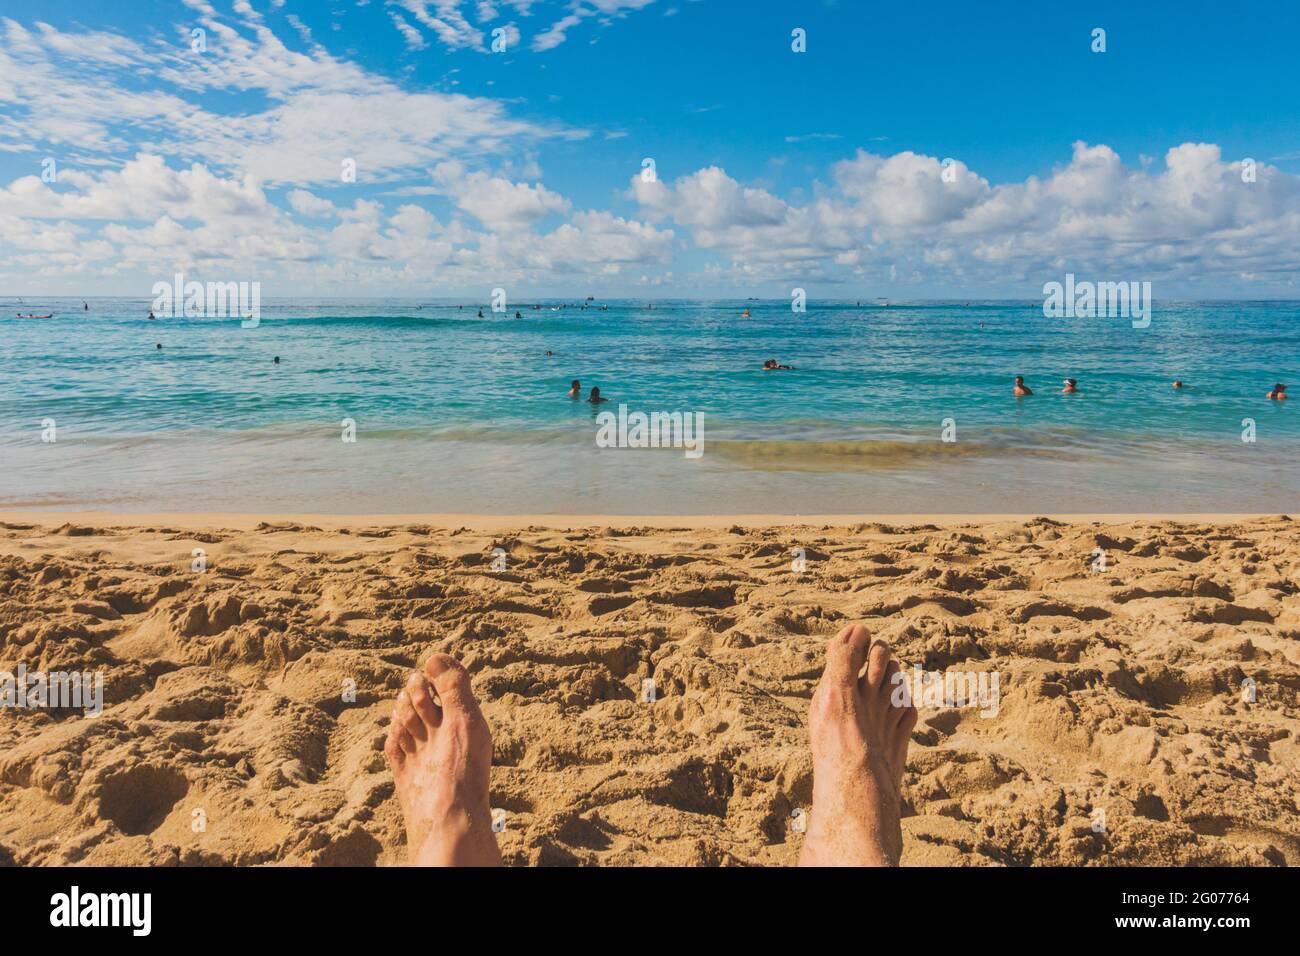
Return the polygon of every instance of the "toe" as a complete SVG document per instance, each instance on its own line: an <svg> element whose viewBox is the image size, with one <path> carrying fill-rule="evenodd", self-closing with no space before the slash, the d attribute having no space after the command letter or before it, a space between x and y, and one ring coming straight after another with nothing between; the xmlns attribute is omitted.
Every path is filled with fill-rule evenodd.
<svg viewBox="0 0 1300 956"><path fill-rule="evenodd" d="M392 769L396 770L401 768L404 764L406 754L400 743L401 726L394 720L390 724L389 731L384 743L384 752Z"/></svg>
<svg viewBox="0 0 1300 956"><path fill-rule="evenodd" d="M856 681L865 661L870 643L870 635L866 628L858 623L845 627L827 643L827 656L824 679L828 683L851 685Z"/></svg>
<svg viewBox="0 0 1300 956"><path fill-rule="evenodd" d="M891 658L888 663L879 693L880 697L889 709L889 716L886 726L893 726L901 710L910 703L908 699L901 675L901 668L897 661Z"/></svg>
<svg viewBox="0 0 1300 956"><path fill-rule="evenodd" d="M425 727L426 735L430 734L441 723L441 714L430 693L427 680L422 674L413 673L407 681L406 690L410 700L415 714Z"/></svg>
<svg viewBox="0 0 1300 956"><path fill-rule="evenodd" d="M879 691L884 683L887 668L891 658L890 647L886 642L878 640L871 644L867 662L867 669L866 678L868 687Z"/></svg>
<svg viewBox="0 0 1300 956"><path fill-rule="evenodd" d="M416 713L408 690L404 688L399 694L395 711L395 718L405 731L418 741L426 741L429 735L428 729Z"/></svg>
<svg viewBox="0 0 1300 956"><path fill-rule="evenodd" d="M898 726L898 731L905 739L909 737L912 731L916 725L919 717L917 709L910 705L903 708L900 715Z"/></svg>
<svg viewBox="0 0 1300 956"><path fill-rule="evenodd" d="M444 654L433 654L426 663L424 672L439 700L444 714L457 712L476 713L478 709L476 700L472 692L470 677L464 667L452 657Z"/></svg>
<svg viewBox="0 0 1300 956"><path fill-rule="evenodd" d="M416 741L408 731L404 728L398 729L398 742L401 749L407 756L413 755L416 751L417 747Z"/></svg>

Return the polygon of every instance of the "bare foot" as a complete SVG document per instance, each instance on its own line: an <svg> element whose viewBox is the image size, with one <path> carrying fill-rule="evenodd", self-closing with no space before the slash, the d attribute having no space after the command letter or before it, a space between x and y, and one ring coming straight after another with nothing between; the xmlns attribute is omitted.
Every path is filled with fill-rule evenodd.
<svg viewBox="0 0 1300 956"><path fill-rule="evenodd" d="M398 698L384 749L394 777L406 824L411 863L424 866L500 866L502 861L490 823L489 786L492 747L490 731L471 690L469 675L453 657L435 653L425 665L424 674L413 674Z"/></svg>
<svg viewBox="0 0 1300 956"><path fill-rule="evenodd" d="M886 643L872 640L864 626L851 624L828 643L826 668L811 703L809 722L814 773L813 805L799 862L801 866L897 866L901 855L900 789L911 732L918 718L914 706L894 707L890 700L895 687L890 678L900 670ZM865 676L859 677L864 663L868 664Z"/></svg>

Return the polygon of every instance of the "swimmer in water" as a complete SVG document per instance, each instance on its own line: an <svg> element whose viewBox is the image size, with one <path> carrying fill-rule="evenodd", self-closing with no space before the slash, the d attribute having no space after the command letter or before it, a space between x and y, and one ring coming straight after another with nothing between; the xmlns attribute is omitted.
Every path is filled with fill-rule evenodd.
<svg viewBox="0 0 1300 956"><path fill-rule="evenodd" d="M793 366L780 364L774 359L769 359L764 362L763 371L782 370L793 370Z"/></svg>
<svg viewBox="0 0 1300 956"><path fill-rule="evenodd" d="M162 347L161 343L156 343L156 350L160 350L163 348Z"/></svg>
<svg viewBox="0 0 1300 956"><path fill-rule="evenodd" d="M1016 376L1014 384L1014 395L1018 397L1033 395L1032 390L1024 384L1023 376Z"/></svg>
<svg viewBox="0 0 1300 956"><path fill-rule="evenodd" d="M580 386L580 381L575 379L571 383L571 388L568 393L568 397L575 399L580 398L581 387Z"/></svg>
<svg viewBox="0 0 1300 956"><path fill-rule="evenodd" d="M751 317L750 310L747 308L742 311L742 317L748 318Z"/></svg>
<svg viewBox="0 0 1300 956"><path fill-rule="evenodd" d="M1287 400L1286 385L1279 383L1274 386L1273 390L1268 393L1266 397L1271 400Z"/></svg>
<svg viewBox="0 0 1300 956"><path fill-rule="evenodd" d="M1175 380L1172 384L1173 389L1179 389L1183 388L1183 384L1181 380Z"/></svg>
<svg viewBox="0 0 1300 956"><path fill-rule="evenodd" d="M549 350L545 351L545 356L549 358L549 357L553 357L553 352Z"/></svg>
<svg viewBox="0 0 1300 956"><path fill-rule="evenodd" d="M147 317L148 320L152 321L157 320L151 309Z"/></svg>
<svg viewBox="0 0 1300 956"><path fill-rule="evenodd" d="M1063 394L1070 394L1077 393L1076 380L1072 379L1065 379L1062 391Z"/></svg>
<svg viewBox="0 0 1300 956"><path fill-rule="evenodd" d="M483 313L481 309L479 309L477 315L480 319L484 317Z"/></svg>
<svg viewBox="0 0 1300 956"><path fill-rule="evenodd" d="M277 365L281 363L279 362L281 361L279 356L275 356L273 360L273 363Z"/></svg>
<svg viewBox="0 0 1300 956"><path fill-rule="evenodd" d="M601 397L599 387L592 387L587 401L592 404L598 404L608 402L608 399Z"/></svg>
<svg viewBox="0 0 1300 956"><path fill-rule="evenodd" d="M516 312L514 317L517 319L521 319L522 317L521 312L517 311Z"/></svg>

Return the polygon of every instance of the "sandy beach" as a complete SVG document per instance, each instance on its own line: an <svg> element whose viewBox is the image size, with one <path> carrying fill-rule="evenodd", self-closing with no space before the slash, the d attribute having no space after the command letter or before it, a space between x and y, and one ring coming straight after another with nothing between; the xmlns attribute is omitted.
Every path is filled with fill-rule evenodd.
<svg viewBox="0 0 1300 956"><path fill-rule="evenodd" d="M891 644L906 671L996 675L997 699L921 708L903 781L903 865L1275 865L1300 863L1300 530L1288 516L899 518L529 518L8 515L0 522L0 671L102 672L103 713L5 707L0 718L0 862L31 864L399 865L405 861L404 829L381 747L393 700L405 677L432 651L453 654L469 668L494 736L491 794L507 864L698 865L793 864L812 790L806 714L828 636L857 620Z"/></svg>

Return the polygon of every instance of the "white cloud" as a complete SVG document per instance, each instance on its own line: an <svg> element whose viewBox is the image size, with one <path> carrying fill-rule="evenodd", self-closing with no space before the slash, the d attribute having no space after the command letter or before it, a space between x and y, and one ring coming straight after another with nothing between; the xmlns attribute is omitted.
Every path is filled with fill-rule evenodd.
<svg viewBox="0 0 1300 956"><path fill-rule="evenodd" d="M332 202L318 197L306 190L296 189L289 192L286 198L291 207L297 212L307 217L330 217L338 214L338 210Z"/></svg>
<svg viewBox="0 0 1300 956"><path fill-rule="evenodd" d="M626 16L628 12L639 10L651 5L655 0L574 0L569 5L569 12L554 22L544 31L536 35L532 43L532 49L539 52L553 49L567 40L568 32L588 18L598 16L603 18L602 22L607 22L608 18Z"/></svg>
<svg viewBox="0 0 1300 956"><path fill-rule="evenodd" d="M436 163L449 157L478 158L512 149L519 140L578 134L510 118L504 105L491 99L433 92L407 92L394 82L337 59L318 46L308 54L290 50L256 17L242 21L243 32L215 19L202 21L209 34L207 52L192 52L187 32L176 45L147 50L133 41L105 33L63 33L44 25L32 31L9 19L0 27L0 151L27 152L36 144L56 149L59 160L75 162L142 149L222 165L266 183L338 183L344 159L356 160L359 178L384 179ZM210 90L257 92L268 101L261 111L219 116L180 94L201 94ZM154 88L139 89L141 76L154 80Z"/></svg>
<svg viewBox="0 0 1300 956"><path fill-rule="evenodd" d="M402 35L408 49L417 50L425 48L427 44L418 30L410 24L396 11L390 11L390 17Z"/></svg>
<svg viewBox="0 0 1300 956"><path fill-rule="evenodd" d="M433 31L444 45L452 49L468 48L483 49L483 32L472 25L461 10L461 4L455 0L438 0L432 3L425 0L399 0L401 6L411 14L418 23Z"/></svg>
<svg viewBox="0 0 1300 956"><path fill-rule="evenodd" d="M512 182L504 178L491 176L480 171L467 172L460 163L446 162L433 169L433 179L458 206L490 227L501 228L538 222L548 215L566 212L571 207L567 200L539 184L533 185Z"/></svg>
<svg viewBox="0 0 1300 956"><path fill-rule="evenodd" d="M785 279L813 273L830 278L883 276L891 265L900 273L936 274L965 284L1011 280L1042 281L1067 267L1141 278L1175 277L1190 280L1251 272L1279 276L1300 270L1300 179L1262 163L1255 183L1242 182L1240 163L1223 160L1218 145L1187 143L1167 151L1164 170L1127 168L1111 148L1077 143L1070 161L1046 178L993 186L961 162L952 162L947 179L940 159L906 152L883 157L863 151L831 168L831 186L817 189L813 199L799 206L734 180L718 167L704 168L668 184L633 177L631 193L651 216L667 218L690 230L696 245L722 251L747 275Z"/></svg>

